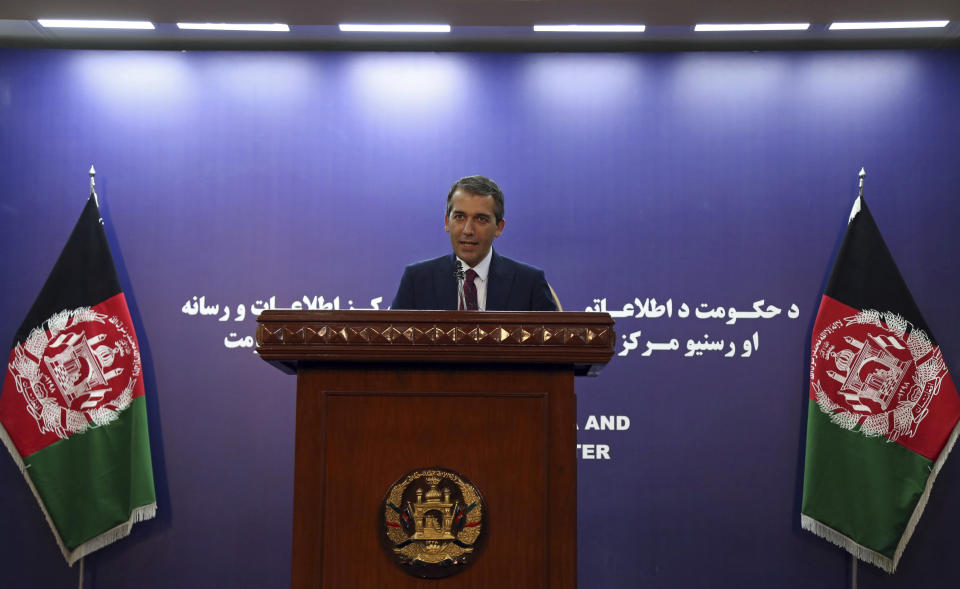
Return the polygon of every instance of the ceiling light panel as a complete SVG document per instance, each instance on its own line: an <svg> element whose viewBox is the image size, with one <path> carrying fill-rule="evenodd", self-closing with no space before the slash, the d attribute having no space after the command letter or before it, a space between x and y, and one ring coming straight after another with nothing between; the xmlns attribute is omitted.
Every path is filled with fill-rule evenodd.
<svg viewBox="0 0 960 589"><path fill-rule="evenodd" d="M265 23L177 23L177 28L185 30L211 30L234 31L256 31L279 32L289 32L290 28L287 24L279 23L273 23L269 24Z"/></svg>
<svg viewBox="0 0 960 589"><path fill-rule="evenodd" d="M400 33L449 33L451 29L450 25L442 24L340 24L339 29L343 32L377 32Z"/></svg>
<svg viewBox="0 0 960 589"><path fill-rule="evenodd" d="M696 24L694 30L698 32L751 31L777 31L808 30L810 23L747 23L743 24Z"/></svg>
<svg viewBox="0 0 960 589"><path fill-rule="evenodd" d="M898 29L921 28L939 28L946 27L950 21L946 20L940 20L938 21L897 21L875 22L838 22L832 23L829 27L830 30L858 30L881 29Z"/></svg>
<svg viewBox="0 0 960 589"><path fill-rule="evenodd" d="M536 32L559 32L582 33L640 33L645 31L645 25L627 25L623 24L617 25L590 25L570 24L568 25L534 25L532 29Z"/></svg>
<svg viewBox="0 0 960 589"><path fill-rule="evenodd" d="M38 19L38 23L47 28L74 28L97 29L155 29L153 23L146 21L95 20L57 19Z"/></svg>

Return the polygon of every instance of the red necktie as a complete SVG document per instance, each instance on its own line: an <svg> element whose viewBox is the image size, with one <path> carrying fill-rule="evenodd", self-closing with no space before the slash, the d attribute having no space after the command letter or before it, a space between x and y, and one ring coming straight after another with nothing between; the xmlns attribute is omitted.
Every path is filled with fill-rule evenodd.
<svg viewBox="0 0 960 589"><path fill-rule="evenodd" d="M466 310L478 310L478 306L477 287L473 280L477 277L477 273L472 269L466 271L463 288Z"/></svg>

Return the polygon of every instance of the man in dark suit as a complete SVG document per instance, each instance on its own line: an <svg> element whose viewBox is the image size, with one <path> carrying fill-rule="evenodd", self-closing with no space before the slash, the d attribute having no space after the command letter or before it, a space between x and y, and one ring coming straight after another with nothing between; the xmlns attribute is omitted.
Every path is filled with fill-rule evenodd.
<svg viewBox="0 0 960 589"><path fill-rule="evenodd" d="M453 310L556 311L556 304L542 270L497 254L492 248L493 240L502 233L504 225L504 200L502 192L495 182L483 176L468 176L455 182L448 193L444 225L450 237L454 253L434 259L411 264L405 268L397 293L391 305L391 309Z"/></svg>

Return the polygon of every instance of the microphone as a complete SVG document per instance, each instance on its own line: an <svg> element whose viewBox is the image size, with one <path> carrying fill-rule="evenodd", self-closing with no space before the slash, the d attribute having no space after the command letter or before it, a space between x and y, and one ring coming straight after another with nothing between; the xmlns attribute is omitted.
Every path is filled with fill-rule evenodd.
<svg viewBox="0 0 960 589"><path fill-rule="evenodd" d="M463 290L463 285L465 278L465 274L462 263L459 259L456 259L456 263L455 276L457 280L458 290L458 311L466 308L464 291Z"/></svg>

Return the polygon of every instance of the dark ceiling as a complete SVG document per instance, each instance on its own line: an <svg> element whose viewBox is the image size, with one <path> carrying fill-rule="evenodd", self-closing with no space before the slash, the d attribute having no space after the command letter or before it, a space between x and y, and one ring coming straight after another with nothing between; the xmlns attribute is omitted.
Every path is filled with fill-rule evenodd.
<svg viewBox="0 0 960 589"><path fill-rule="evenodd" d="M850 0L798 2L751 0L675 0L668 2L645 0L332 0L308 2L301 0L87 0L81 3L70 0L0 0L0 43L7 46L204 47L307 47L345 49L368 47L450 49L649 49L785 47L801 48L907 46L960 47L960 0ZM149 20L157 24L157 30L137 32L45 29L36 24L36 18L87 18ZM335 25L342 23L443 23L453 25L453 33L441 35L342 34ZM178 30L173 23L180 22L283 22L292 26L291 33L215 33ZM636 35L562 34L532 33L530 24L589 24L632 23L648 25L647 31ZM732 23L736 22L810 22L810 30L774 33L693 33L692 26L697 23ZM933 20L951 20L947 28L885 31L826 31L827 24L838 21Z"/></svg>

